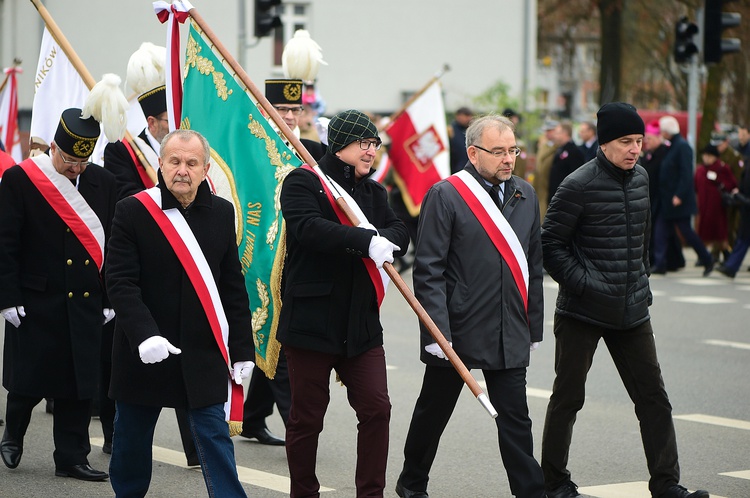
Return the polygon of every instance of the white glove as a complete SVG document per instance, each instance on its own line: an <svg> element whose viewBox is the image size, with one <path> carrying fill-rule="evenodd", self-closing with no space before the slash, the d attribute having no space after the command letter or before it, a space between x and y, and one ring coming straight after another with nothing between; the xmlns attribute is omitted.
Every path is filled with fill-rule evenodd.
<svg viewBox="0 0 750 498"><path fill-rule="evenodd" d="M369 256L376 264L377 268L382 268L385 262L393 263L394 259L393 252L400 250L400 247L394 244L384 237L380 236L373 236L369 245L369 251L368 249Z"/></svg>
<svg viewBox="0 0 750 498"><path fill-rule="evenodd" d="M17 328L19 327L21 322L19 319L26 316L24 306L18 306L16 307L12 307L1 310L0 312L6 321L7 321L13 325Z"/></svg>
<svg viewBox="0 0 750 498"><path fill-rule="evenodd" d="M375 226L370 223L362 222L356 227L374 231L379 234L378 230L375 227Z"/></svg>
<svg viewBox="0 0 750 498"><path fill-rule="evenodd" d="M114 309L110 308L103 308L104 321L103 324L107 324L110 321L115 317L115 313Z"/></svg>
<svg viewBox="0 0 750 498"><path fill-rule="evenodd" d="M446 355L437 343L432 343L425 346L425 351L442 359L447 359ZM452 342L448 342L452 346Z"/></svg>
<svg viewBox="0 0 750 498"><path fill-rule="evenodd" d="M245 361L243 362L235 362L233 365L233 374L232 376L236 384L241 384L243 379L245 379L249 377L255 364L251 361Z"/></svg>
<svg viewBox="0 0 750 498"><path fill-rule="evenodd" d="M530 351L534 351L539 347L540 343L541 342L531 342L530 345Z"/></svg>
<svg viewBox="0 0 750 498"><path fill-rule="evenodd" d="M143 363L147 364L160 362L168 357L170 353L175 355L181 353L181 350L172 345L168 340L161 336L152 336L142 342L138 347L140 357Z"/></svg>

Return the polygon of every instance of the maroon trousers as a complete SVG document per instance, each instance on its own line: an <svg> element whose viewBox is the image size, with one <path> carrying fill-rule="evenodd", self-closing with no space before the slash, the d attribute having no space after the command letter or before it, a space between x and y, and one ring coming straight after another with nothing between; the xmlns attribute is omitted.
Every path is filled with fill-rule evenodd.
<svg viewBox="0 0 750 498"><path fill-rule="evenodd" d="M379 346L352 358L285 346L291 389L291 408L286 431L286 449L291 481L291 498L318 497L320 485L315 473L318 442L330 396L331 371L335 369L347 390L347 397L358 418L357 459L355 482L358 497L383 497L389 439L389 426L391 406L387 390L387 384L384 348Z"/></svg>

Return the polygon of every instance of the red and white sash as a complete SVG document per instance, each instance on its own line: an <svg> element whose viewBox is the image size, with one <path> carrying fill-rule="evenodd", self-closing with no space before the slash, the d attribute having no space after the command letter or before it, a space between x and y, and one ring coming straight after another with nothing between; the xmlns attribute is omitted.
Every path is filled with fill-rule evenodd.
<svg viewBox="0 0 750 498"><path fill-rule="evenodd" d="M515 232L491 198L488 193L470 173L462 170L447 179L456 189L484 229L510 269L523 301L525 309L528 310L528 284L529 280L528 263L522 246Z"/></svg>
<svg viewBox="0 0 750 498"><path fill-rule="evenodd" d="M344 213L336 203L334 192L344 199L357 217L360 223L369 223L366 217L355 201L346 191L334 181L322 172L319 166L311 167L305 163L302 168L312 171L318 176L329 200L341 224L349 226L353 226ZM377 298L378 306L382 304L388 284L390 280L386 272L382 269L377 268L376 264L368 257L364 257L363 261L375 289Z"/></svg>
<svg viewBox="0 0 750 498"><path fill-rule="evenodd" d="M127 140L123 140L122 142L135 166L136 171L142 183L146 189L153 187L156 182L152 179L147 170L147 168L151 168L153 173L155 169L154 165L159 163L151 163L148 167L138 158L134 149ZM140 145L137 141L136 144L144 155L146 155L144 151L148 147L140 147ZM139 138L133 139L139 141L145 145L145 142ZM149 162L152 158L146 157Z"/></svg>
<svg viewBox="0 0 750 498"><path fill-rule="evenodd" d="M68 178L57 172L50 157L44 153L22 161L20 165L34 185L62 220L71 230L80 241L95 263L100 272L103 264L105 239L104 229L98 216Z"/></svg>
<svg viewBox="0 0 750 498"><path fill-rule="evenodd" d="M228 341L229 327L217 286L209 265L191 229L180 212L176 208L161 210L161 192L158 187L154 187L134 195L144 205L165 236L183 267L191 282L207 317L215 339L228 368L228 400L225 406L225 416L230 425L230 435L235 435L241 432L241 423L243 419L243 387L232 380L232 368L228 352Z"/></svg>

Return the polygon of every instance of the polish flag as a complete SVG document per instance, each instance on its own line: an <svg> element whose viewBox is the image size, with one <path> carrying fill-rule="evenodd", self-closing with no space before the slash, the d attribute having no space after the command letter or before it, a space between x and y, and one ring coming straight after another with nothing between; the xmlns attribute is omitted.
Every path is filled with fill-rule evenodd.
<svg viewBox="0 0 750 498"><path fill-rule="evenodd" d="M391 162L389 156L387 152L383 150L383 152L378 163L378 167L370 178L371 179L379 183L383 184L387 175L387 174L391 167Z"/></svg>
<svg viewBox="0 0 750 498"><path fill-rule="evenodd" d="M23 159L18 126L18 103L16 74L21 72L21 68L13 66L4 70L6 76L4 81L0 86L0 139L3 142L6 152L12 157L16 164L20 163Z"/></svg>
<svg viewBox="0 0 750 498"><path fill-rule="evenodd" d="M422 200L428 189L438 181L450 175L448 135L441 87L437 78L395 118L385 129L391 139L389 154L391 162L396 174L395 182L399 185L407 208L412 216L418 216Z"/></svg>

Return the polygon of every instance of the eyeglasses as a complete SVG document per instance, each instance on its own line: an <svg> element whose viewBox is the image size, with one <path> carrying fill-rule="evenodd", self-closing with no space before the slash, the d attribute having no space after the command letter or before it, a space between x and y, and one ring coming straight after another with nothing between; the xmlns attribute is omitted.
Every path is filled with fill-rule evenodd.
<svg viewBox="0 0 750 498"><path fill-rule="evenodd" d="M84 160L77 161L66 159L62 154L61 150L57 148L57 151L61 159L66 166L74 167L72 166L78 166L82 168L86 167L89 163L89 159L88 158Z"/></svg>
<svg viewBox="0 0 750 498"><path fill-rule="evenodd" d="M157 118L159 117L155 118L156 120L165 122L169 122L169 119L167 118Z"/></svg>
<svg viewBox="0 0 750 498"><path fill-rule="evenodd" d="M372 145L376 151L380 149L383 143L379 140L358 140L360 148L360 149L365 150L369 150Z"/></svg>
<svg viewBox="0 0 750 498"><path fill-rule="evenodd" d="M471 144L476 148L480 150L484 151L496 157L501 158L507 155L512 157L516 157L520 155L521 149L517 147L512 147L507 150L503 149L489 150L475 144Z"/></svg>
<svg viewBox="0 0 750 498"><path fill-rule="evenodd" d="M297 107L277 106L273 106L279 113L279 114L283 116L290 112L294 115L298 115L301 114L304 108L301 106Z"/></svg>

